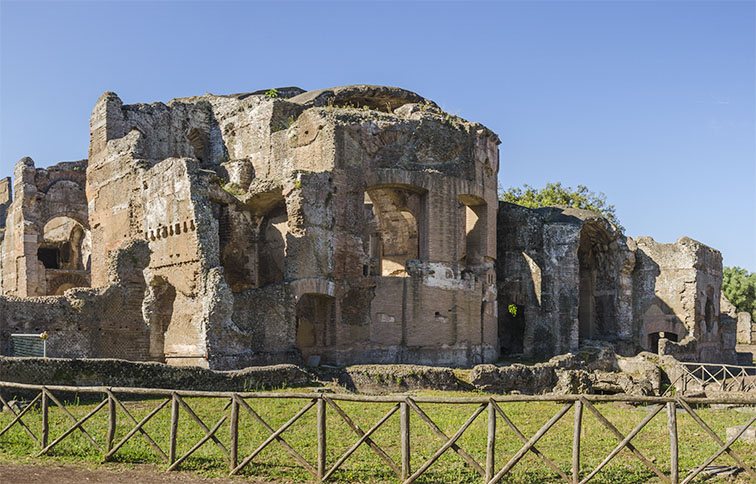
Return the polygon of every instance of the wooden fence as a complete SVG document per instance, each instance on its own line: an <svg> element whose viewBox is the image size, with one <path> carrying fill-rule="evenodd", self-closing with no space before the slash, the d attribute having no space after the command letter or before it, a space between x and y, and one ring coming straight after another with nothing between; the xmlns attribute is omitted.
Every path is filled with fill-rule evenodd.
<svg viewBox="0 0 756 484"><path fill-rule="evenodd" d="M723 364L699 363L687 363L683 362L679 364L682 370L679 377L669 387L674 386L683 392L687 392L692 387L702 388L708 386L714 386L720 391L749 392L756 392L756 366L743 366Z"/></svg>
<svg viewBox="0 0 756 484"><path fill-rule="evenodd" d="M360 446L366 445L395 473L399 481L408 484L419 478L448 450L456 453L489 484L500 482L526 454L532 453L568 483L581 484L590 481L625 447L664 483L690 482L725 452L756 482L756 472L730 447L756 420L756 413L732 436L724 442L694 410L696 405L719 404L756 405L756 396L742 395L717 398L641 397L622 395L573 395L555 396L501 395L466 397L377 396L319 393L215 392L136 388L47 386L0 382L0 390L35 392L36 396L23 409L14 409L0 394L0 401L13 413L13 420L0 431L0 437L15 425L20 426L39 449L37 456L46 454L75 432L80 432L102 455L104 460L111 459L126 442L138 435L143 437L156 454L166 462L168 472L175 469L205 443L211 441L226 458L230 475L238 474L275 440L291 457L293 462L305 469L319 482L327 482ZM686 412L717 445L718 450L681 478L678 466L677 407ZM582 415L585 409L619 442L588 475L580 476ZM652 419L666 408L669 440L670 469L661 469L631 442ZM535 446L571 408L574 414L571 469L562 469ZM530 438L522 432L502 409L510 402L557 402L563 406ZM284 440L283 433L314 406L316 415L317 462L312 464ZM646 417L626 436L597 409L595 402L621 402L652 405ZM410 415L422 420L431 431L445 442L432 456L414 470L411 466ZM305 403L292 417L277 429L270 426L246 401L255 399L296 399ZM420 404L478 405L455 434L449 436L421 408ZM352 446L329 466L327 462L327 440L326 414L329 410L337 414L358 438ZM485 412L487 416L486 461L478 462L456 443L476 419ZM241 411L246 413L270 434L252 453L243 457L239 455L239 419ZM387 413L365 432L342 408L343 402L358 402L365 405L380 403L394 404ZM397 412L400 420L400 462L396 462L370 437ZM193 397L214 398L228 400L220 417L210 428L184 400ZM76 418L53 393L99 394L104 399L81 418ZM500 421L522 442L521 448L497 469L496 428ZM184 413L205 432L185 454L177 455L179 412ZM143 427L153 416L170 407L169 445L166 453ZM161 402L138 422L116 394L140 398L158 398ZM100 411L107 412L107 435L104 443L98 443L83 426L87 421ZM50 434L49 412L51 403L59 407L71 421L70 428L53 438ZM23 419L29 417L31 408L41 408L41 434L35 434ZM115 440L118 412L131 422L129 431L119 441ZM224 423L228 423L230 442L227 448L216 435Z"/></svg>

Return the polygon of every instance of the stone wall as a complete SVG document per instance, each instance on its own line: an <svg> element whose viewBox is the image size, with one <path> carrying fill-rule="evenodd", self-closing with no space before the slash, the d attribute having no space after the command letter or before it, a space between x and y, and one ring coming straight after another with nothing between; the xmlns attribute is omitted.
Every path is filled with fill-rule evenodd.
<svg viewBox="0 0 756 484"><path fill-rule="evenodd" d="M469 365L495 360L498 354L495 280L498 137L481 125L447 114L422 96L397 88L359 85L309 92L287 87L272 97L259 92L225 96L209 95L178 99L165 103L124 105L115 93L104 93L96 103L90 122L91 140L88 161L36 171L29 159L20 161L16 172L17 199L11 210L23 210L28 220L45 217L28 212L40 195L24 199L32 184L45 194L48 186L40 181L68 170L76 173L65 181L78 187L78 198L70 201L89 234L86 286L108 288L107 268L114 253L136 241L146 241L150 254L143 276L142 323L147 333L149 358L174 364L229 368L269 362L314 360L332 364L406 361L435 364ZM37 278L21 286L62 293L69 288L39 275L40 262L48 255L42 241L17 232L6 228L3 264L27 261L19 277ZM4 270L4 294L31 295L9 289L17 284L12 270ZM39 327L61 332L60 323L47 322ZM90 344L84 352L91 356L106 356ZM84 333L93 324L78 318ZM21 260L15 247L23 247L26 259ZM61 197L46 195L50 205Z"/></svg>
<svg viewBox="0 0 756 484"><path fill-rule="evenodd" d="M735 362L735 341L734 332L720 320L720 297L722 278L722 260L719 252L687 237L682 237L672 244L657 243L650 237L636 238L638 268L634 276L634 320L637 340L642 348L656 352L656 342L660 336L687 346L690 339L695 339L695 351L687 358L707 362Z"/></svg>
<svg viewBox="0 0 756 484"><path fill-rule="evenodd" d="M443 112L435 103L409 91L392 87L357 85L306 92L296 87L223 96L209 94L161 103L124 105L115 93L103 93L92 111L88 160L62 163L42 170L26 157L16 165L12 197L8 178L0 182L0 216L6 214L0 234L0 330L49 333L52 354L149 359L180 365L226 369L265 363L408 363L467 366L496 361L500 353L540 357L573 351L593 340L609 341L620 354L658 348L660 338L696 350L696 357L711 360L734 351L735 331L720 316L721 254L688 238L666 245L643 237L636 243L598 214L561 206L532 210L497 201L498 136L483 126Z"/></svg>
<svg viewBox="0 0 756 484"><path fill-rule="evenodd" d="M0 357L0 381L16 382L39 385L99 386L202 390L207 391L254 391L307 385L313 383L313 376L298 367L290 364L258 367L235 371L214 371L197 367L176 367L154 362L133 362L114 359L92 359L22 358Z"/></svg>
<svg viewBox="0 0 756 484"><path fill-rule="evenodd" d="M500 201L498 217L499 229L497 278L499 291L499 330L502 352L542 357L576 350L582 342L594 339L614 342L619 352L632 352L631 274L635 263L632 243L605 219L592 212L562 207L553 207L533 210Z"/></svg>
<svg viewBox="0 0 756 484"><path fill-rule="evenodd" d="M590 340L610 341L618 353L629 356L643 350L657 352L663 346L666 353L688 360L735 362L735 324L720 316L720 295L722 279L721 253L684 236L673 244L659 244L647 236L634 240L626 237L599 214L563 207L529 209L500 201L498 219L498 260L497 275L499 314L499 338L503 354L542 357L573 351Z"/></svg>
<svg viewBox="0 0 756 484"><path fill-rule="evenodd" d="M69 289L64 296L53 296L29 298L20 298L12 296L0 296L0 343L3 354L7 354L10 344L9 335L14 333L33 334L47 332L47 356L61 358L80 358L95 355L100 357L144 360L149 358L149 328L143 321L141 308L145 285L142 272L149 260L149 252L144 242L134 242L111 257L107 273L109 285L97 289L79 288Z"/></svg>

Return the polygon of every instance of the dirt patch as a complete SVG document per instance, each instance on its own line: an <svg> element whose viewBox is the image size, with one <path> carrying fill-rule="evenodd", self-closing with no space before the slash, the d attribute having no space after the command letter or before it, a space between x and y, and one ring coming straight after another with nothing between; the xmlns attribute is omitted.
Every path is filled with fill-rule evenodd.
<svg viewBox="0 0 756 484"><path fill-rule="evenodd" d="M126 483L131 484L155 484L172 483L195 484L225 484L229 483L274 484L261 481L251 481L243 479L201 478L189 472L166 472L150 465L137 465L131 468L93 469L79 466L51 464L47 465L18 465L6 463L0 463L0 483L29 484L79 484L83 483L100 484Z"/></svg>

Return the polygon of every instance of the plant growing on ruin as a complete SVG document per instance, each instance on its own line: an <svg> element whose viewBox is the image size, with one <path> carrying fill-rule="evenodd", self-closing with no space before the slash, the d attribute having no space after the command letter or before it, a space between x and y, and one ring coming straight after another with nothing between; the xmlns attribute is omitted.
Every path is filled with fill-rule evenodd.
<svg viewBox="0 0 756 484"><path fill-rule="evenodd" d="M270 98L277 98L279 95L277 89L273 88L265 92L265 95Z"/></svg>
<svg viewBox="0 0 756 484"><path fill-rule="evenodd" d="M237 196L238 196L244 193L241 187L236 183L231 182L233 183L226 183L226 184L222 186L223 190L232 195Z"/></svg>
<svg viewBox="0 0 756 484"><path fill-rule="evenodd" d="M585 185L578 185L576 189L563 186L561 182L547 183L544 188L538 189L526 184L521 187L511 187L506 190L499 190L499 200L531 208L537 208L560 205L567 206L574 208L594 211L602 215L618 228L624 230L617 217L614 205L608 204L604 193L591 191Z"/></svg>
<svg viewBox="0 0 756 484"><path fill-rule="evenodd" d="M508 308L508 311L512 317L516 317L517 315L517 306L514 304L509 304L507 310Z"/></svg>

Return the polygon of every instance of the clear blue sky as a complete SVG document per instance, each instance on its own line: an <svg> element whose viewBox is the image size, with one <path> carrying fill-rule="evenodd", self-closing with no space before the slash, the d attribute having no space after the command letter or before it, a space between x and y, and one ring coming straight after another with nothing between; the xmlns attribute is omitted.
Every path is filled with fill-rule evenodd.
<svg viewBox="0 0 756 484"><path fill-rule="evenodd" d="M539 187L552 180L571 185L584 184L607 195L630 236L651 235L658 241L671 242L684 234L721 250L726 265L738 265L756 272L756 128L755 1L529 2L308 3L280 2L17 2L2 0L0 175L10 175L15 161L28 154L41 166L87 157L88 119L96 99L103 91L115 91L127 103L160 101L208 92L222 94L293 85L308 89L359 83L394 85L413 90L438 102L445 110L485 124L502 137L500 183L504 187L526 183Z"/></svg>

